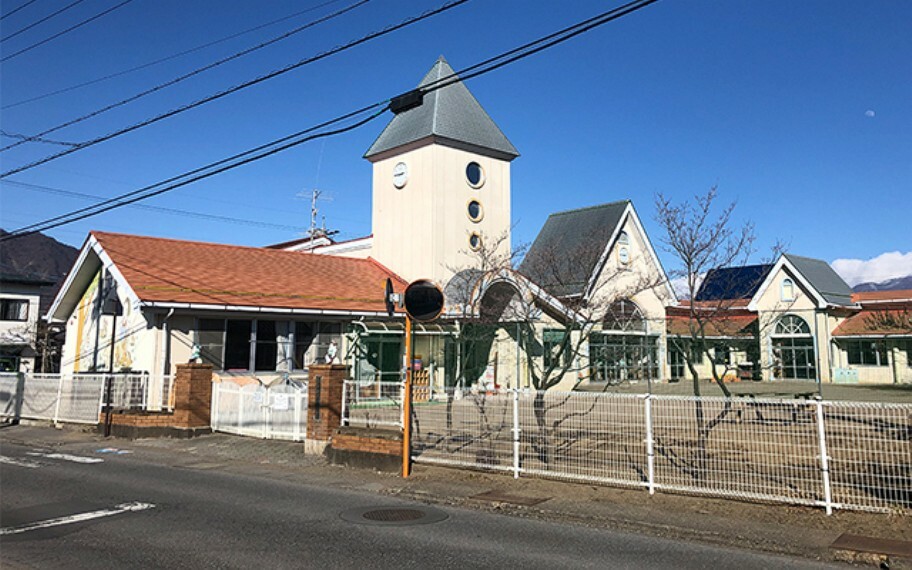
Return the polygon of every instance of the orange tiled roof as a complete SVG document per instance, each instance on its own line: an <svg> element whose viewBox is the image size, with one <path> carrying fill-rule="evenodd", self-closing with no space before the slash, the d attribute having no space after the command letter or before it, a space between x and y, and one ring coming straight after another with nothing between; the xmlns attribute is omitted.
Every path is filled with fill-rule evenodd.
<svg viewBox="0 0 912 570"><path fill-rule="evenodd" d="M269 249L99 232L91 232L141 301L208 304L287 309L309 309L384 312L384 284L388 277L392 279L396 290L403 291L407 283L376 261Z"/></svg>
<svg viewBox="0 0 912 570"><path fill-rule="evenodd" d="M706 337L751 337L755 335L754 326L757 321L757 315L747 310L727 309L720 309L715 315L704 314L704 333ZM669 307L666 312L666 321L667 333L671 335L679 335L685 337L691 336L689 324L690 320L689 308L683 307Z"/></svg>
<svg viewBox="0 0 912 570"><path fill-rule="evenodd" d="M912 304L899 308L893 307L881 309L872 308L864 309L843 321L833 332L833 336L837 337L844 336L866 336L899 335L912 336Z"/></svg>
<svg viewBox="0 0 912 570"><path fill-rule="evenodd" d="M852 294L852 301L858 303L864 304L867 300L868 302L897 301L907 301L912 300L912 290L895 290L893 291L876 291L856 292Z"/></svg>

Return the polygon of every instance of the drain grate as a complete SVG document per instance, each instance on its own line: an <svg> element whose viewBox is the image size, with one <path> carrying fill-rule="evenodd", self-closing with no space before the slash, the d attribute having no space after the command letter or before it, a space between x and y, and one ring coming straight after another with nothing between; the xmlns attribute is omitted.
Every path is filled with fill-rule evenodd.
<svg viewBox="0 0 912 570"><path fill-rule="evenodd" d="M399 507L376 506L370 507L353 509L343 512L339 515L343 520L359 524L394 526L419 525L439 522L448 518L447 514L441 510L429 507Z"/></svg>
<svg viewBox="0 0 912 570"><path fill-rule="evenodd" d="M363 518L373 521L382 522L400 522L413 521L423 518L427 515L421 510L400 508L402 509L380 509L368 511L362 514Z"/></svg>

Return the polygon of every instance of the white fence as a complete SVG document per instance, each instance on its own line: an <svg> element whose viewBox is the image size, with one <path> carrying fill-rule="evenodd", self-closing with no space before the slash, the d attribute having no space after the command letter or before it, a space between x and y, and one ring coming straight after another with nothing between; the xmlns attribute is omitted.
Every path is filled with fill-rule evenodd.
<svg viewBox="0 0 912 570"><path fill-rule="evenodd" d="M255 383L241 386L232 382L213 382L211 414L211 426L213 430L258 438L303 441L306 435L307 407L307 385L294 382L288 382L278 386L268 387Z"/></svg>
<svg viewBox="0 0 912 570"><path fill-rule="evenodd" d="M650 492L663 491L817 506L827 508L896 512L912 509L912 405L795 400L710 398L501 390L496 392L468 393L449 391L437 400L413 404L412 458L416 461L509 472L516 477L524 475L643 488Z"/></svg>
<svg viewBox="0 0 912 570"><path fill-rule="evenodd" d="M402 402L404 383L400 382L375 382L365 385L355 381L344 381L343 392L342 425L347 426L370 428L384 427L401 429L404 424L402 415L403 411Z"/></svg>
<svg viewBox="0 0 912 570"><path fill-rule="evenodd" d="M153 411L170 410L172 405L171 400L172 380L170 376L153 377L147 374L5 374L0 374L0 417L7 419L33 419L75 423L98 423L100 410L104 407L106 392L106 382L110 382L111 398L115 409L137 409Z"/></svg>

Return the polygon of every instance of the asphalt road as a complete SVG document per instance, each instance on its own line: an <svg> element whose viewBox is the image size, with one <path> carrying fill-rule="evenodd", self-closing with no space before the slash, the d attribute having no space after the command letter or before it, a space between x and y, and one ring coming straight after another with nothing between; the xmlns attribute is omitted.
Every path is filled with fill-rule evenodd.
<svg viewBox="0 0 912 570"><path fill-rule="evenodd" d="M342 514L353 509L381 506L420 510L428 507L386 496L223 472L215 465L197 464L191 468L171 466L140 455L113 455L93 451L70 455L5 443L0 452L0 563L3 568L315 568L640 568L822 568L827 566L805 560L570 525L531 520L482 511L444 508L445 521L405 527L344 520Z"/></svg>

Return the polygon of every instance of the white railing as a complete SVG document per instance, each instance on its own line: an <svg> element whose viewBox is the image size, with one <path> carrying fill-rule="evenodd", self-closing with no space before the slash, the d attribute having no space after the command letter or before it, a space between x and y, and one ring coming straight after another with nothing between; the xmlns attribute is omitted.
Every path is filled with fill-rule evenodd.
<svg viewBox="0 0 912 570"><path fill-rule="evenodd" d="M258 438L302 441L306 438L307 406L307 385L295 382L287 382L277 386L268 387L255 383L241 386L232 382L213 382L211 414L211 426L213 430Z"/></svg>
<svg viewBox="0 0 912 570"><path fill-rule="evenodd" d="M650 492L661 491L817 506L825 508L894 512L912 511L912 405L765 399L730 399L598 393L504 390L473 393L449 390L444 398L413 406L412 458L416 461L507 472L517 477L524 475L643 488Z"/></svg>
<svg viewBox="0 0 912 570"><path fill-rule="evenodd" d="M387 427L401 429L403 425L402 410L402 399L404 386L403 382L374 382L366 385L355 381L345 381L343 387L342 425L357 427Z"/></svg>
<svg viewBox="0 0 912 570"><path fill-rule="evenodd" d="M112 403L115 409L132 409L150 411L170 411L173 407L172 395L173 381L172 376L151 376L147 374L18 374L2 373L0 377L0 419L34 419L73 423L98 423L100 414L106 402L109 382Z"/></svg>

